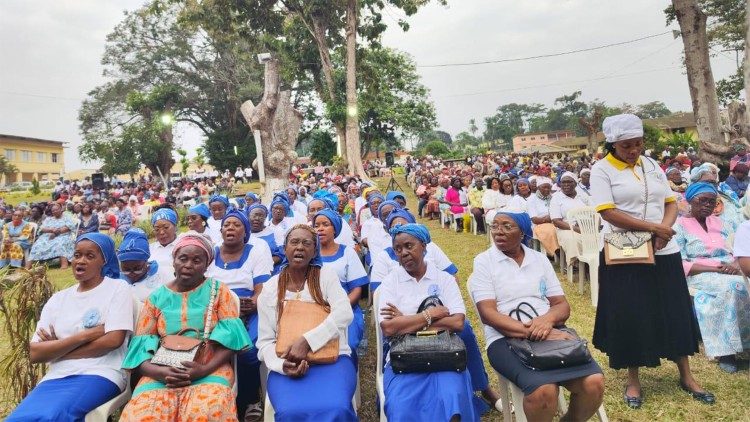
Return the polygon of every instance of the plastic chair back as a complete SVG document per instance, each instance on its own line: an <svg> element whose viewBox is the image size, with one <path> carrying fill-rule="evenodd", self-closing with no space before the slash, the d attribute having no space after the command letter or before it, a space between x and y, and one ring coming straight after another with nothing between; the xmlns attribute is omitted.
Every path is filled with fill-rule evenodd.
<svg viewBox="0 0 750 422"><path fill-rule="evenodd" d="M576 222L580 229L580 237L582 248L581 255L598 255L600 250L599 245L599 229L600 217L594 207L581 207L572 209L567 212L567 220Z"/></svg>

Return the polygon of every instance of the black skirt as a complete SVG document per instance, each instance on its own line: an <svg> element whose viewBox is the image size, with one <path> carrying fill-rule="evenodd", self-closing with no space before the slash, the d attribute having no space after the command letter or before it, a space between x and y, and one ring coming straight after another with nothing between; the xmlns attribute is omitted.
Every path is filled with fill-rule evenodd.
<svg viewBox="0 0 750 422"><path fill-rule="evenodd" d="M524 365L515 353L509 348L506 338L500 338L492 343L487 350L488 359L495 370L522 390L525 395L529 395L542 385L551 384L559 385L563 382L585 377L590 375L603 373L601 369L593 359L588 363L572 367L546 370L534 370Z"/></svg>
<svg viewBox="0 0 750 422"><path fill-rule="evenodd" d="M692 355L697 352L700 336L679 253L655 256L655 265L644 264L606 265L601 252L599 270L599 297L592 345L608 355L610 368L621 369L632 367L658 367L662 358L673 360L679 357Z"/></svg>

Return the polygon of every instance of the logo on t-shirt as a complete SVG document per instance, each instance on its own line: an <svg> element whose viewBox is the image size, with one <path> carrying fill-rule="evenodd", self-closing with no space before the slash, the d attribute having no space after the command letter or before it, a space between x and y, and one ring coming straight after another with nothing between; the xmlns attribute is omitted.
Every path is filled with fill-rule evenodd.
<svg viewBox="0 0 750 422"><path fill-rule="evenodd" d="M547 290L547 282L546 277L542 277L539 283L539 287L540 295L542 298L546 298Z"/></svg>
<svg viewBox="0 0 750 422"><path fill-rule="evenodd" d="M430 284L428 288L428 295L431 296L439 296L440 294L440 289L438 285L436 284Z"/></svg>
<svg viewBox="0 0 750 422"><path fill-rule="evenodd" d="M96 326L101 324L101 312L95 308L91 308L85 312L82 321L83 327L88 329Z"/></svg>

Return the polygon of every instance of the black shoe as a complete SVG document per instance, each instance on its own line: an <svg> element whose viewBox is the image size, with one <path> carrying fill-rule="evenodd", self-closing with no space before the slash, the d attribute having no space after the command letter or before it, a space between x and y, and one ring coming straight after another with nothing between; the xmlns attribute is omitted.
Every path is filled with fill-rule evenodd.
<svg viewBox="0 0 750 422"><path fill-rule="evenodd" d="M700 392L693 391L687 388L687 386L680 382L680 388L684 391L688 393L693 399L702 403L711 405L716 403L715 396L711 393L706 391Z"/></svg>
<svg viewBox="0 0 750 422"><path fill-rule="evenodd" d="M639 390L640 396L628 396L627 393L628 386L626 385L624 389L623 398L625 403L629 408L634 409L640 409L643 403L643 392Z"/></svg>

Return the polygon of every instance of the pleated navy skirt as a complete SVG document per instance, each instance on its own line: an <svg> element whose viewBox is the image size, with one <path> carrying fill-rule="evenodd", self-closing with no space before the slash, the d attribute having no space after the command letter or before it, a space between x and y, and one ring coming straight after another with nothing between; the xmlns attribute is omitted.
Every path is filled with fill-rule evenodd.
<svg viewBox="0 0 750 422"><path fill-rule="evenodd" d="M610 368L621 369L632 367L655 367L660 365L660 359L664 358L672 360L697 353L700 335L688 290L680 253L655 256L655 265L643 264L605 265L603 251L600 255L599 276L599 296L592 345L608 355Z"/></svg>

